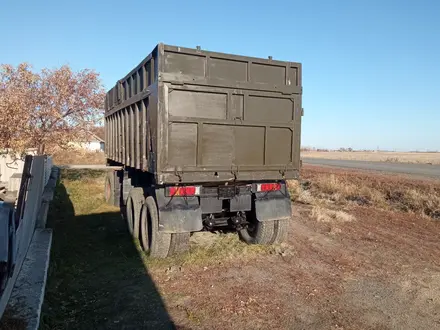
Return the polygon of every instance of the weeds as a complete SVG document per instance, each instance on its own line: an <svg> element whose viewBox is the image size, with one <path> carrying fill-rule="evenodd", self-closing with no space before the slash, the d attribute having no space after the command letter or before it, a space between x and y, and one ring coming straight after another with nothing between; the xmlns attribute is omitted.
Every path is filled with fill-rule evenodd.
<svg viewBox="0 0 440 330"><path fill-rule="evenodd" d="M216 233L203 232L199 233L194 233L191 239L191 243L190 250L185 253L164 259L158 259L152 258L141 251L140 247L137 242L138 249L147 268L161 269L177 265L184 266L208 266L217 265L231 260L238 261L244 259L249 260L262 254L267 254L274 253L276 247L263 245L249 245L239 240L238 235L234 233ZM199 236L208 236L205 240L201 240Z"/></svg>
<svg viewBox="0 0 440 330"><path fill-rule="evenodd" d="M311 216L314 218L319 222L324 222L328 223L337 222L350 222L355 220L355 217L343 211L337 211L316 206L312 209Z"/></svg>
<svg viewBox="0 0 440 330"><path fill-rule="evenodd" d="M295 201L313 205L342 206L353 204L361 206L372 207L388 210L411 212L420 215L433 218L439 218L440 210L440 184L432 181L422 181L385 176L379 174L375 175L367 173L351 172L345 172L329 173L329 170L307 168L303 170L302 177L303 182L290 182L289 186L292 198Z"/></svg>
<svg viewBox="0 0 440 330"><path fill-rule="evenodd" d="M88 181L96 179L105 176L105 172L101 170L85 169L80 169L76 170L63 170L61 174L62 178L66 180L73 181Z"/></svg>
<svg viewBox="0 0 440 330"><path fill-rule="evenodd" d="M333 159L350 160L373 161L396 163L396 162L403 163L428 164L440 164L440 152L401 152L373 151L350 151L345 148L338 151L334 151L324 150L327 152L321 152L318 150L309 149L301 150L303 157L312 158L320 158Z"/></svg>
<svg viewBox="0 0 440 330"><path fill-rule="evenodd" d="M102 152L88 151L77 149L68 149L66 150L60 150L54 151L52 155L53 159L55 165L96 165L105 164L106 162L105 154Z"/></svg>

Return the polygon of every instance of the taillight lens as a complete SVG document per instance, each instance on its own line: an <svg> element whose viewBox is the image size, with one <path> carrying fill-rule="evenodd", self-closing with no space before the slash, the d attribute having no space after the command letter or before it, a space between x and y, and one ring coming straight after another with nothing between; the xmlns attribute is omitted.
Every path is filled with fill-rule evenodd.
<svg viewBox="0 0 440 330"><path fill-rule="evenodd" d="M171 197L176 196L195 196L200 195L200 187L198 186L176 186L172 187L168 187L167 190L167 195Z"/></svg>
<svg viewBox="0 0 440 330"><path fill-rule="evenodd" d="M257 184L257 192L264 192L273 191L277 191L281 190L281 184L279 183L264 183L262 184Z"/></svg>

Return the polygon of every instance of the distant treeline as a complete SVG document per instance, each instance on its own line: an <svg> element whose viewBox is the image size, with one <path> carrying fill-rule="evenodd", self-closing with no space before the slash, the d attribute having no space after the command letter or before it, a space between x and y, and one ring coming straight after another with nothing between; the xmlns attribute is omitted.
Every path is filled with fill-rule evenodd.
<svg viewBox="0 0 440 330"><path fill-rule="evenodd" d="M396 152L396 153L400 151L391 150L379 149L374 150L368 149L357 149L349 148L329 149L322 148L308 147L303 147L302 146L301 151L306 152L316 151L317 152ZM436 150L429 150L423 151L417 150L415 151L407 151L405 152L414 153L439 153L440 151Z"/></svg>

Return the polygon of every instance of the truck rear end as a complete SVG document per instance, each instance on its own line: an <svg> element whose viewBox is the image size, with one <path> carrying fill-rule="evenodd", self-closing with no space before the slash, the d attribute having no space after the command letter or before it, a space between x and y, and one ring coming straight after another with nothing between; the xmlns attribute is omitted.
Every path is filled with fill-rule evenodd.
<svg viewBox="0 0 440 330"><path fill-rule="evenodd" d="M170 246L161 256L180 251L186 246L191 232L224 228L237 230L243 240L249 243L270 244L281 242L286 239L286 227L291 215L291 204L285 180L297 178L300 166L301 104L301 64L210 52L159 44L147 58L115 86L108 94L106 102L106 149L109 165L119 165L124 167L107 180L112 201L121 205L127 204L127 220L133 234L142 240L142 227L146 233L156 228L160 237L165 237ZM155 254L156 249L148 242L144 248ZM157 211L157 226L151 218L154 207ZM142 220L143 207L148 217ZM145 206L148 198L151 210Z"/></svg>

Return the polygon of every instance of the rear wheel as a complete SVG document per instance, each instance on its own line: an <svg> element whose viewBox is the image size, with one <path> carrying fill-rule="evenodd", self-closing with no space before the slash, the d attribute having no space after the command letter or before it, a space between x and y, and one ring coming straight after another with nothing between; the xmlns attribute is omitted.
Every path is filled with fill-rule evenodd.
<svg viewBox="0 0 440 330"><path fill-rule="evenodd" d="M132 188L129 193L127 201L126 212L127 223L130 234L132 234L134 238L138 239L140 232L140 223L141 209L143 204L145 200L143 190L143 189L138 187L136 188Z"/></svg>
<svg viewBox="0 0 440 330"><path fill-rule="evenodd" d="M140 226L141 238L140 240L142 248L144 252L148 253L150 249L150 243L151 239L149 222L150 220L150 216L148 212L148 209L144 204L141 209L140 218Z"/></svg>
<svg viewBox="0 0 440 330"><path fill-rule="evenodd" d="M127 171L122 171L124 172L120 173L120 178L118 177L119 180L121 180L120 185L120 189L119 194L121 207L123 205L127 205L130 192L134 187L132 184L132 180L129 175Z"/></svg>
<svg viewBox="0 0 440 330"><path fill-rule="evenodd" d="M272 243L278 244L285 243L287 242L288 234L289 220L275 220L274 227L274 242Z"/></svg>
<svg viewBox="0 0 440 330"><path fill-rule="evenodd" d="M171 234L162 232L159 231L159 223L158 212L155 200L152 196L146 198L144 205L143 203L141 214L143 215L143 224L145 226L142 232L147 236L142 238L142 241L148 244L148 248L150 256L157 258L167 258L170 249L171 239Z"/></svg>
<svg viewBox="0 0 440 330"><path fill-rule="evenodd" d="M245 242L249 244L260 244L265 245L278 244L283 243L287 241L288 224L288 220L259 221L256 218L252 213L247 216L248 223L249 223L247 227L239 231L239 235L241 239Z"/></svg>
<svg viewBox="0 0 440 330"><path fill-rule="evenodd" d="M255 223L251 223L245 228L239 231L239 235L241 239L245 242L249 244L257 244L268 245L273 243L274 231L274 221L268 221L262 222L256 221Z"/></svg>

